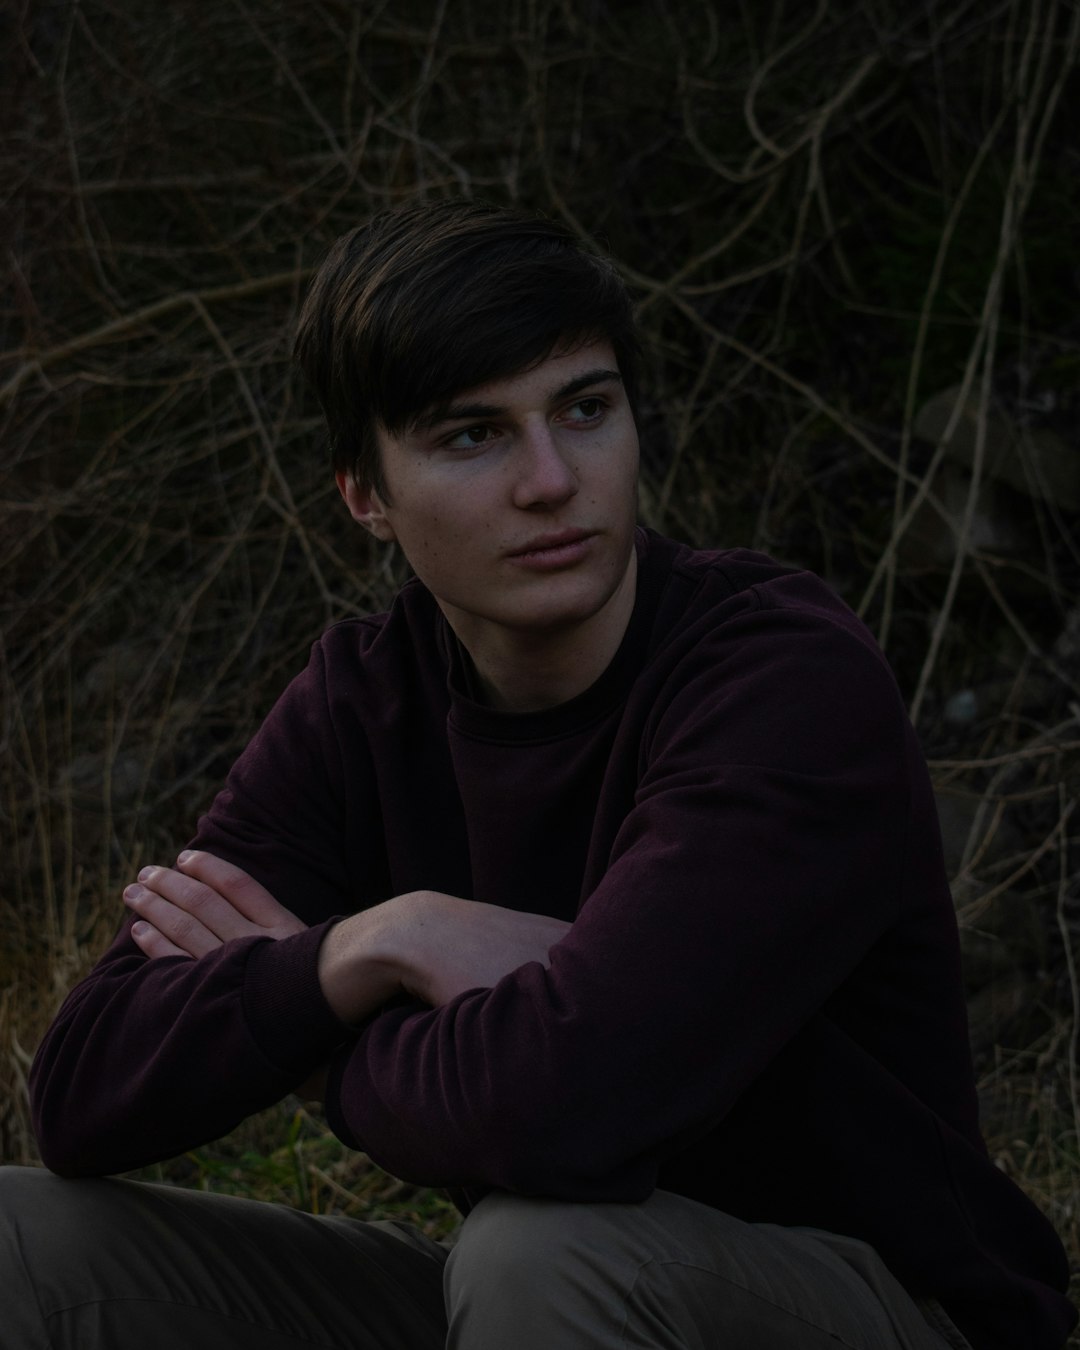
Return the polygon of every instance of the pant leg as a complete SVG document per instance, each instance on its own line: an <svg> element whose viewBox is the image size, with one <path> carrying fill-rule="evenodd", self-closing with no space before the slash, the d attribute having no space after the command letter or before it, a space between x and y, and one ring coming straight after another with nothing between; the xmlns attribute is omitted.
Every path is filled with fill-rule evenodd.
<svg viewBox="0 0 1080 1350"><path fill-rule="evenodd" d="M65 1180L38 1169L0 1166L0 1350L255 1350L444 1350L446 1327L441 1284L446 1249L409 1226L305 1214L283 1206L123 1180Z"/></svg>
<svg viewBox="0 0 1080 1350"><path fill-rule="evenodd" d="M671 1193L657 1192L641 1205L581 1205L492 1194L467 1219L445 1269L450 1350L773 1350L945 1350L947 1345L867 1244L814 1231L749 1224Z"/></svg>

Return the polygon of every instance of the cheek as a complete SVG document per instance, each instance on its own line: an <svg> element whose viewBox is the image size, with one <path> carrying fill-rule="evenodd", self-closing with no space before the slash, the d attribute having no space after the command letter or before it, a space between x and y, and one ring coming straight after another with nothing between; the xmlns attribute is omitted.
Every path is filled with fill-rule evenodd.
<svg viewBox="0 0 1080 1350"><path fill-rule="evenodd" d="M624 503L631 500L636 501L638 481L638 471L637 458L628 456L624 451L612 455L593 478L591 484L595 491L595 495L611 502Z"/></svg>

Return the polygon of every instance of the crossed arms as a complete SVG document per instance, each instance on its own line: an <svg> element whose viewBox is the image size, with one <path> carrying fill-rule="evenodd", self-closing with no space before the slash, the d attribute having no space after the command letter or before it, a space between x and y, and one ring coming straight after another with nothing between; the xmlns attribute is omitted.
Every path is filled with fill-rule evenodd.
<svg viewBox="0 0 1080 1350"><path fill-rule="evenodd" d="M574 799L592 834L574 923L501 907L508 882L537 910L554 830L529 772L484 794L498 768L481 744L468 789L484 828L469 835L444 749L425 760L416 753L446 734L445 721L402 738L396 723L359 727L355 696L327 676L347 661L352 630L329 632L335 664L314 658L242 758L197 840L195 857L147 872L126 902L145 929L126 926L87 979L71 993L41 1046L31 1084L43 1160L71 1176L122 1171L199 1146L311 1080L326 1065L326 1112L334 1132L399 1176L436 1185L492 1187L584 1199L632 1199L647 1194L671 1148L720 1119L895 920L909 785L899 733L900 703L877 657L815 622L768 616L765 651L754 611L708 646L688 632L680 682L662 701L645 685L624 714L599 806ZM380 779L375 766L412 754L408 775ZM509 834L528 845L516 864L504 844ZM362 895L394 897L352 913ZM558 774L561 740L542 763Z"/></svg>
<svg viewBox="0 0 1080 1350"><path fill-rule="evenodd" d="M437 1008L470 989L491 987L505 975L534 960L548 967L550 949L572 926L552 917L514 911L433 891L413 891L343 919L328 930L319 951L318 979L327 1003L342 1023L355 1026L395 996L406 994ZM175 868L148 866L124 893L125 904L138 916L131 935L146 957L200 957L231 940L243 938L284 938L304 931L307 926L239 867L206 852L181 853Z"/></svg>
<svg viewBox="0 0 1080 1350"><path fill-rule="evenodd" d="M73 1176L125 1171L225 1134L244 1117L293 1091L310 1099L324 1098L330 1058L352 1043L351 1030L394 1001L439 1008L469 990L482 991L531 961L547 969L550 949L571 929L567 922L427 890L412 891L339 920L309 926L238 865L198 849L181 854L174 867L146 866L123 894L133 921L125 925L89 980L71 993L40 1051L32 1079L42 1157L56 1171ZM294 979L297 943L308 947L321 995L317 1002ZM257 966L256 996L247 991Z"/></svg>

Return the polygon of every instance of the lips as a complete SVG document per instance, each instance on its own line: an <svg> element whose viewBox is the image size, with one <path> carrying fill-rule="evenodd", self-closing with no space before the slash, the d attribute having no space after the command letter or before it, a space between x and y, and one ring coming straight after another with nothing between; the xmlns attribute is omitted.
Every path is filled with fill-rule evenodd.
<svg viewBox="0 0 1080 1350"><path fill-rule="evenodd" d="M571 529L537 536L521 547L511 551L508 556L521 558L532 555L541 555L546 552L551 552L570 547L583 541L591 536L591 531Z"/></svg>

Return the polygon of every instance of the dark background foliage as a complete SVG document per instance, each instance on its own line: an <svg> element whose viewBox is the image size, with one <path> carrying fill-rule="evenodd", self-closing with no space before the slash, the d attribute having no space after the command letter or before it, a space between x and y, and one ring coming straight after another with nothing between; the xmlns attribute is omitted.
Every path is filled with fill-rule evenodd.
<svg viewBox="0 0 1080 1350"><path fill-rule="evenodd" d="M317 412L290 364L291 329L309 272L334 237L387 204L457 194L519 204L562 218L616 255L633 289L647 348L642 516L693 543L754 546L820 571L873 628L888 653L933 765L964 942L987 1134L1001 1165L1021 1178L1076 1246L1079 994L1075 966L1080 874L1075 810L1080 781L1080 521L1077 77L1080 9L1059 0L768 0L762 4L665 3L281 0L22 0L0 14L4 252L11 283L0 311L0 601L2 616L0 1159L33 1159L24 1099L28 1054L62 992L99 951L119 917L118 890L145 861L169 859L234 756L327 621L385 603L403 568L368 545L336 501ZM328 1207L377 1202L446 1225L437 1201L348 1158L296 1104L175 1165L167 1175Z"/></svg>

